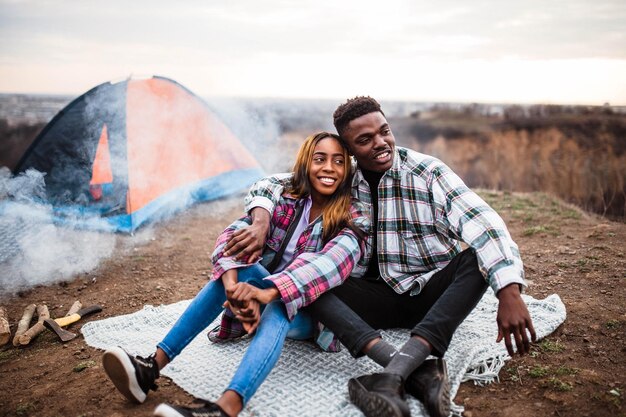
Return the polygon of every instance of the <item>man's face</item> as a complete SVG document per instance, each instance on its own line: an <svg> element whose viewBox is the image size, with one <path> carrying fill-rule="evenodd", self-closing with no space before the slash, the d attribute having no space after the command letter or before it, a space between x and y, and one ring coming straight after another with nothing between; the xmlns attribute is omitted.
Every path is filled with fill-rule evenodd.
<svg viewBox="0 0 626 417"><path fill-rule="evenodd" d="M379 112L372 112L352 120L348 125L343 134L343 138L349 149L356 159L358 164L361 169L377 172L384 172L391 168L393 161L393 157L395 146L395 139L385 117Z"/></svg>

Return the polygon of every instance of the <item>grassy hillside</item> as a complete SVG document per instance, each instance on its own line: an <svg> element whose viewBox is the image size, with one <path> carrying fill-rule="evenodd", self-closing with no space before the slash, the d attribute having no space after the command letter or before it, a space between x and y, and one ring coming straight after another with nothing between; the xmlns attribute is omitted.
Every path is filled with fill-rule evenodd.
<svg viewBox="0 0 626 417"><path fill-rule="evenodd" d="M583 208L621 221L626 220L626 116L603 108L537 106L523 109L516 107L507 108L501 115L482 114L478 111L441 109L392 120L392 126L399 142L422 152L437 156L453 168L469 185L509 191L543 191L560 197Z"/></svg>

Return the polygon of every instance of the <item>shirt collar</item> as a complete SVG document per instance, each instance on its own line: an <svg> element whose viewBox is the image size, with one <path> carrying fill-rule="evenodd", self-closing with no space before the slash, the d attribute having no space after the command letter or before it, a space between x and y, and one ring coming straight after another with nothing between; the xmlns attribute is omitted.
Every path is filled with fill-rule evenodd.
<svg viewBox="0 0 626 417"><path fill-rule="evenodd" d="M311 197L310 195L304 198L299 199L295 197L291 194L285 191L282 195L283 198L288 200L292 200L296 206L306 205L305 206L305 210L308 204L309 210L312 203Z"/></svg>

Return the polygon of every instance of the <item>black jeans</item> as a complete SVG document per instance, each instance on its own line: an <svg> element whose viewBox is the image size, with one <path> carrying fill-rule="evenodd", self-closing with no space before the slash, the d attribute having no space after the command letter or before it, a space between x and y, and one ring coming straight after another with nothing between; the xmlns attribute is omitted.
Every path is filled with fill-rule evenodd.
<svg viewBox="0 0 626 417"><path fill-rule="evenodd" d="M409 292L398 294L386 283L381 279L374 281L350 278L343 284L324 294L307 308L314 318L333 331L343 345L347 347L353 357L362 356L362 350L368 342L381 336L379 329L400 328L412 329L410 334L421 336L433 346L433 354L442 357L448 347L454 332L460 324L474 308L486 290L487 284L478 267L475 251L470 248L457 255L446 267L434 274L418 295L410 296Z"/></svg>

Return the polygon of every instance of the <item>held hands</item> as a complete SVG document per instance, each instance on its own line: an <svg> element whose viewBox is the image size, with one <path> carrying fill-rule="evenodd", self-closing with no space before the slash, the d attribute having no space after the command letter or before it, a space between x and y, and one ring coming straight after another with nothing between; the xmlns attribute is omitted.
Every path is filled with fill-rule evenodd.
<svg viewBox="0 0 626 417"><path fill-rule="evenodd" d="M526 329L530 332L532 342L536 342L536 336L530 316L525 303L521 297L518 284L511 284L500 290L497 295L499 300L498 313L497 312L498 335L496 342L498 343L504 339L507 350L510 356L514 355L513 345L511 338L512 336L517 347L517 352L521 355L530 352L530 343Z"/></svg>
<svg viewBox="0 0 626 417"><path fill-rule="evenodd" d="M245 303L236 303L237 306L233 305L228 299L223 305L223 307L227 308L234 312L237 319L241 322L243 327L249 335L256 331L260 321L260 304L255 300L251 300Z"/></svg>
<svg viewBox="0 0 626 417"><path fill-rule="evenodd" d="M250 334L255 331L260 321L260 305L269 303L278 297L279 293L276 288L261 289L246 283L240 282L229 286L226 290L227 301L224 303L224 307L229 308L235 315L238 320L242 322L245 330Z"/></svg>

